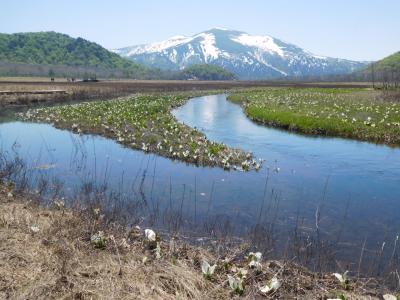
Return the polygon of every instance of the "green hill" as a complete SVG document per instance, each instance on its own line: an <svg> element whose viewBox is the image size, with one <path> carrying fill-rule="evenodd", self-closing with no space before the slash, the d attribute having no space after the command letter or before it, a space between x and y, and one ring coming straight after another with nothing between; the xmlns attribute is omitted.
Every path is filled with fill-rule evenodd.
<svg viewBox="0 0 400 300"><path fill-rule="evenodd" d="M228 71L221 67L213 65L205 64L197 64L189 67L181 71L181 75L182 79L186 79L207 80L232 80L236 78L235 74L229 71Z"/></svg>
<svg viewBox="0 0 400 300"><path fill-rule="evenodd" d="M394 70L398 72L400 71L400 51L387 57L375 63L375 69L378 71L390 71Z"/></svg>
<svg viewBox="0 0 400 300"><path fill-rule="evenodd" d="M74 70L104 73L110 74L118 74L122 77L141 78L157 76L157 70L153 70L131 61L127 60L95 43L86 40L81 38L73 38L67 35L54 32L38 32L35 33L0 34L0 62L18 69L25 69L31 66L31 69L37 65L46 66L58 66L54 68L59 74L60 70L68 73ZM67 67L61 70L60 66ZM49 68L41 68L47 71Z"/></svg>
<svg viewBox="0 0 400 300"><path fill-rule="evenodd" d="M351 74L348 78L348 80L371 81L375 81L379 87L379 85L383 85L383 87L398 87L400 83L400 52L397 52L378 61L371 63L366 67Z"/></svg>

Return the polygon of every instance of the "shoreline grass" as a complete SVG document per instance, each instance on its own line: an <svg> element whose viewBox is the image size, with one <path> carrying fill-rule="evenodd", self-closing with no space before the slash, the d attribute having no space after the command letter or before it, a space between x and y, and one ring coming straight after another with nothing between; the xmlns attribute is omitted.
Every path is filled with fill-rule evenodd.
<svg viewBox="0 0 400 300"><path fill-rule="evenodd" d="M260 163L255 160L251 153L247 153L239 149L233 149L223 144L210 141L206 136L197 130L179 122L171 114L172 109L182 105L194 94L177 93L179 94L137 95L106 101L89 102L72 105L34 109L29 110L21 116L24 120L51 123L58 128L71 130L77 133L97 134L115 139L119 143L132 148L154 153L170 158L201 166L217 166L228 170L232 169L243 170L260 169Z"/></svg>
<svg viewBox="0 0 400 300"><path fill-rule="evenodd" d="M366 89L312 88L299 89L293 88L268 88L234 93L228 97L230 101L241 105L249 118L256 122L263 124L309 135L333 136L366 141L393 146L400 146L400 103L395 101L385 101L381 92Z"/></svg>

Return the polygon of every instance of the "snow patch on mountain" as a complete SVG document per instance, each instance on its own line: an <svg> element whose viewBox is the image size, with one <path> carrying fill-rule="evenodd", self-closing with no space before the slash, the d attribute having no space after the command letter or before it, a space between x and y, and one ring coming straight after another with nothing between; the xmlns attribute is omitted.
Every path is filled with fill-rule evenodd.
<svg viewBox="0 0 400 300"><path fill-rule="evenodd" d="M220 55L221 51L215 46L216 40L214 35L209 33L203 33L196 36L197 39L198 37L202 38L200 45L202 52L204 56L205 62L207 63L213 59L217 59Z"/></svg>
<svg viewBox="0 0 400 300"><path fill-rule="evenodd" d="M149 53L162 52L162 51L179 45L182 44L190 42L193 38L189 37L181 36L175 36L163 41L134 47L133 46L131 51L127 53L127 56L131 56L144 53Z"/></svg>
<svg viewBox="0 0 400 300"><path fill-rule="evenodd" d="M247 46L254 47L261 49L268 52L275 53L281 56L284 56L284 51L275 43L273 38L268 36L254 36L244 33L231 39L234 41Z"/></svg>

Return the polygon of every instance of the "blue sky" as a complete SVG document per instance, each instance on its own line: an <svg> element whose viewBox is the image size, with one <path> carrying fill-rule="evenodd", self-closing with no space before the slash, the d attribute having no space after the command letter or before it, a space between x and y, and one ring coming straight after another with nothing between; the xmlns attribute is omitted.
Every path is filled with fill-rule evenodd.
<svg viewBox="0 0 400 300"><path fill-rule="evenodd" d="M295 44L316 54L359 60L376 60L400 50L400 0L317 0L282 0L278 1L258 0L235 1L221 0L186 1L182 0L159 1L153 0L74 1L46 0L2 0L0 7L0 32L9 33L32 31L47 31L51 30L68 34L74 37L80 36L109 48L115 48L161 40L176 35L191 35L215 27L221 27L245 31L252 34L267 34Z"/></svg>

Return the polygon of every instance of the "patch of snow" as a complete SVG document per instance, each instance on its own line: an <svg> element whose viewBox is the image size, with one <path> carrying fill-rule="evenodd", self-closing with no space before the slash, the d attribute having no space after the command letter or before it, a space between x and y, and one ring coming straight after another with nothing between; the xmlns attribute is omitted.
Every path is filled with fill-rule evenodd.
<svg viewBox="0 0 400 300"><path fill-rule="evenodd" d="M206 63L207 63L212 59L217 59L221 53L221 51L215 46L215 42L216 40L214 35L212 34L206 33L202 33L196 36L197 37L202 37L200 44L204 57Z"/></svg>
<svg viewBox="0 0 400 300"><path fill-rule="evenodd" d="M247 46L256 47L270 53L275 53L281 56L284 56L284 52L281 47L280 47L275 43L273 38L268 36L255 36L244 33L240 35L232 38L230 38L234 41Z"/></svg>
<svg viewBox="0 0 400 300"><path fill-rule="evenodd" d="M193 48L192 44L188 43L190 44L187 45L188 49L183 55L182 59L180 63L180 66L183 67L185 66L187 61L192 57L195 56L199 56L199 54L195 52L194 48Z"/></svg>
<svg viewBox="0 0 400 300"><path fill-rule="evenodd" d="M177 50L175 49L173 49L171 54L170 55L170 60L174 62L175 63L177 63Z"/></svg>
<svg viewBox="0 0 400 300"><path fill-rule="evenodd" d="M325 60L328 59L326 56L314 55L312 55L314 58L321 59Z"/></svg>
<svg viewBox="0 0 400 300"><path fill-rule="evenodd" d="M284 76L285 76L289 75L285 72L273 66L265 60L263 56L261 51L255 51L254 56L257 61L266 66L278 72Z"/></svg>
<svg viewBox="0 0 400 300"><path fill-rule="evenodd" d="M164 41L152 43L145 45L134 47L127 53L127 56L131 56L139 54L148 53L152 53L161 52L169 48L178 46L179 45L190 42L194 38L192 37L178 36L174 36Z"/></svg>

